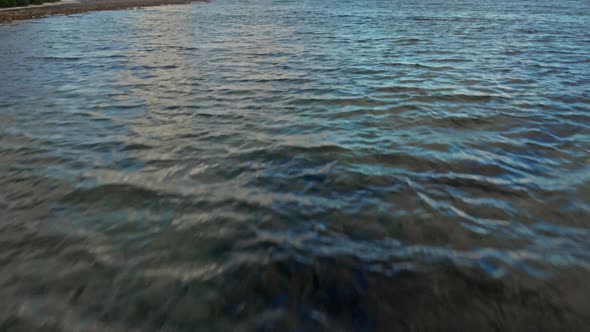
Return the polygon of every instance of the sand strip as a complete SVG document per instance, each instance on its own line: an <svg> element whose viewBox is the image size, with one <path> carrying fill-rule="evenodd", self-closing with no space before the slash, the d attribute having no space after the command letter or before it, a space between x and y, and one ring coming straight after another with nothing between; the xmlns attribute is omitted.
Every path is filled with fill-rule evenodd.
<svg viewBox="0 0 590 332"><path fill-rule="evenodd" d="M0 23L4 23L16 20L39 18L55 15L68 15L93 11L108 10L115 10L155 6L179 4L186 4L199 0L66 0L56 3L51 3L34 6L10 8L6 8L0 11Z"/></svg>

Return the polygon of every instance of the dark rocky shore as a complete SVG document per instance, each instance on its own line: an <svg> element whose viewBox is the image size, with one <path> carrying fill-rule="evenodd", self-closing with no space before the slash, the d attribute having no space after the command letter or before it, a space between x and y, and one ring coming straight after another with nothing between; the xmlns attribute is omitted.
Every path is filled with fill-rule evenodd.
<svg viewBox="0 0 590 332"><path fill-rule="evenodd" d="M180 4L187 4L195 0L81 0L74 3L70 2L48 6L43 6L20 8L11 9L11 10L0 11L0 23L4 23L16 20L39 18L55 15L68 15L92 11L109 10L116 10L140 7Z"/></svg>

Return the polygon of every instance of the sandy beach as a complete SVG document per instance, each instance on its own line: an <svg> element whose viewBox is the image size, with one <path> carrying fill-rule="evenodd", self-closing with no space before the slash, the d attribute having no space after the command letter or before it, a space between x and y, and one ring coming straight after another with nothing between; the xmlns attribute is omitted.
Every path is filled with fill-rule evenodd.
<svg viewBox="0 0 590 332"><path fill-rule="evenodd" d="M130 8L180 4L187 4L196 0L67 0L56 3L51 3L35 6L8 8L0 10L0 23L4 23L17 20L40 18L55 15L67 15L87 12L92 11L129 9Z"/></svg>

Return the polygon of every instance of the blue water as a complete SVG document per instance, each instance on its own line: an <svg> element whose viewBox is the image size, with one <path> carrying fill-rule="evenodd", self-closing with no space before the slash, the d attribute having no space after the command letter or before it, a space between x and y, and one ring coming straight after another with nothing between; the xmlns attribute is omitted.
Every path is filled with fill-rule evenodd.
<svg viewBox="0 0 590 332"><path fill-rule="evenodd" d="M16 331L494 331L582 331L590 326L590 123L590 2L585 0L553 1L334 1L219 0L207 3L55 17L0 26L0 292L0 330Z"/></svg>

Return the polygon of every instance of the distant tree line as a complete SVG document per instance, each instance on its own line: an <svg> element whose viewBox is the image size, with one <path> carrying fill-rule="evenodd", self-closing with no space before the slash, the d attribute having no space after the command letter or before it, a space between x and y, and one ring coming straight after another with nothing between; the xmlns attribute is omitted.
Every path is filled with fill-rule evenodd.
<svg viewBox="0 0 590 332"><path fill-rule="evenodd" d="M44 3L53 2L57 2L60 0L0 0L0 8L13 7L23 6L34 5L39 5Z"/></svg>

